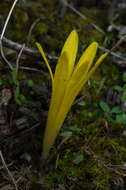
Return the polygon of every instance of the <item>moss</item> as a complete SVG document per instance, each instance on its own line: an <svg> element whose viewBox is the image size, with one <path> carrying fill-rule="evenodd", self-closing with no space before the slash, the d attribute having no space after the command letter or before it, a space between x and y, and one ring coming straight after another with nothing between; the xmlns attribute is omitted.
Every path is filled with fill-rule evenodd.
<svg viewBox="0 0 126 190"><path fill-rule="evenodd" d="M81 107L75 104L67 119L67 127L70 124L76 124L81 130L77 133L72 131L72 137L68 138L61 147L56 156L56 163L51 162L48 167L48 172L43 175L45 176L34 176L30 178L32 184L40 179L44 179L44 185L46 189L50 190L58 187L58 184L63 184L66 189L80 190L85 189L96 190L106 190L111 189L111 185L114 178L122 176L118 172L118 168L113 169L113 165L122 165L126 158L126 150L124 146L123 138L119 137L111 133L112 127L107 119L104 119L104 116L99 107L98 104L102 97L104 98L105 91L111 86L120 81L120 72L116 65L109 63L102 64L101 66L87 84L80 94L80 95L84 95L84 99L87 104ZM87 17L91 16L86 20L84 20L70 10L61 18L55 18L58 12L55 8L56 1L48 0L40 0L37 2L41 3L41 6L34 5L28 8L25 6L26 11L29 8L28 13L16 8L11 19L11 25L8 25L7 36L16 39L19 41L26 41L28 32L31 25L38 17L42 17L44 19L34 27L30 42L32 46L35 41L38 41L44 45L44 49L50 54L59 54L63 45L67 35L74 29L78 31L80 39L80 44L79 53L80 55L87 46L93 41L98 41L101 45L105 36L93 28L90 23L94 23L101 27L105 28L107 22L103 10L82 8L81 10ZM47 85L51 84L49 73L46 77L45 75L31 72L26 73L19 72L18 80L31 79L36 83L41 84L46 81ZM0 6L0 11L2 8L2 14L7 16L8 8L5 3L4 5ZM6 74L1 74L0 79L8 82L11 77ZM104 75L106 78L102 90L98 91L98 90ZM28 66L34 66L34 60L26 59ZM83 156L81 161L75 162L81 154ZM109 39L112 40L114 34L110 34ZM61 137L58 137L57 143L62 141ZM39 64L37 66L39 69ZM118 129L116 129L117 133Z"/></svg>
<svg viewBox="0 0 126 190"><path fill-rule="evenodd" d="M107 14L106 10L102 9L92 8L89 9L85 8L81 8L82 15L83 13L86 17L87 15L88 21L89 19L91 23L92 22L97 25L103 29L104 29L107 23L106 17L107 15L105 14ZM99 19L100 18L102 19Z"/></svg>
<svg viewBox="0 0 126 190"><path fill-rule="evenodd" d="M79 32L80 41L84 44L85 47L85 44L88 44L94 41L96 41L101 42L103 39L104 35L100 33L96 30L90 25L91 21L89 20L84 20L76 15L71 13L72 14L68 13L62 20L60 24L63 29L63 34L64 32L68 32L72 30L72 28L76 28Z"/></svg>
<svg viewBox="0 0 126 190"><path fill-rule="evenodd" d="M0 5L1 15L6 17L7 14L9 10L9 7L7 3L6 2L2 2Z"/></svg>
<svg viewBox="0 0 126 190"><path fill-rule="evenodd" d="M23 39L22 43L25 39L26 41L27 34L26 36L27 31L28 17L27 13L26 13L19 9L15 9L14 13L11 18L11 24L8 25L9 29L7 32L8 32L8 37L13 39L15 40L19 40Z"/></svg>
<svg viewBox="0 0 126 190"><path fill-rule="evenodd" d="M40 1L43 5L45 9L48 9L48 11L53 11L53 10L55 7L54 8L55 2L55 0L51 1L53 0L40 0ZM50 12L48 12L48 13L49 13Z"/></svg>
<svg viewBox="0 0 126 190"><path fill-rule="evenodd" d="M57 158L55 172L48 174L44 177L46 181L45 186L47 189L56 188L58 184L63 184L70 188L72 184L75 189L82 190L83 188L92 190L96 189L101 190L106 190L111 189L112 181L114 180L115 176L119 176L116 171L117 169L112 169L114 164L114 166L123 164L123 162L126 158L126 149L124 148L122 139L115 137L112 138L108 136L104 135L105 132L102 126L105 121L101 119L87 126L80 126L82 130L78 135L74 134L66 143L60 152ZM79 155L83 155L83 159L79 163L75 164L74 159ZM77 184L81 184L80 186Z"/></svg>
<svg viewBox="0 0 126 190"><path fill-rule="evenodd" d="M112 82L119 80L120 80L120 76L121 78L120 73L120 69L114 64L107 60L106 62L108 63L106 64L107 63L101 65L103 66L100 67L101 73L101 75L107 76L110 81L109 82L111 81ZM111 68L111 73L110 70L110 66Z"/></svg>
<svg viewBox="0 0 126 190"><path fill-rule="evenodd" d="M44 23L40 22L42 23L38 23L35 28L35 32L36 32L40 33L38 34L42 36L45 35L48 31L48 26Z"/></svg>

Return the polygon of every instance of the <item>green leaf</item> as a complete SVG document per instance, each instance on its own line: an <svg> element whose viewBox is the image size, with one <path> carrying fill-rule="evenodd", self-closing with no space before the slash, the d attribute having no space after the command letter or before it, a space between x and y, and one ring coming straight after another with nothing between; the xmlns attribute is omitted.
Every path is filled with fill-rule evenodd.
<svg viewBox="0 0 126 190"><path fill-rule="evenodd" d="M121 100L124 102L126 99L126 91L124 91L121 97Z"/></svg>
<svg viewBox="0 0 126 190"><path fill-rule="evenodd" d="M119 106L116 106L112 108L111 113L116 113L114 114L122 113L123 112L123 108Z"/></svg>
<svg viewBox="0 0 126 190"><path fill-rule="evenodd" d="M110 108L106 102L102 101L99 103L99 104L101 108L104 112L108 112L109 113L111 111Z"/></svg>
<svg viewBox="0 0 126 190"><path fill-rule="evenodd" d="M80 132L82 130L75 125L73 126L69 126L69 129L74 132Z"/></svg>
<svg viewBox="0 0 126 190"><path fill-rule="evenodd" d="M15 94L15 98L18 98L20 93L20 88L21 87L17 86L14 93Z"/></svg>
<svg viewBox="0 0 126 190"><path fill-rule="evenodd" d="M4 82L4 81L0 79L0 84L1 86Z"/></svg>
<svg viewBox="0 0 126 190"><path fill-rule="evenodd" d="M86 104L86 102L84 101L79 101L81 102L76 103L81 106L85 106Z"/></svg>
<svg viewBox="0 0 126 190"><path fill-rule="evenodd" d="M77 156L76 157L73 161L74 164L78 164L84 160L84 156L81 154Z"/></svg>
<svg viewBox="0 0 126 190"><path fill-rule="evenodd" d="M70 131L63 131L65 132L61 132L60 135L61 136L71 136L72 134L72 132Z"/></svg>
<svg viewBox="0 0 126 190"><path fill-rule="evenodd" d="M22 94L19 95L21 96L19 96L21 104L25 104L29 102L28 101L26 97Z"/></svg>
<svg viewBox="0 0 126 190"><path fill-rule="evenodd" d="M122 78L123 82L126 82L126 72L124 72Z"/></svg>
<svg viewBox="0 0 126 190"><path fill-rule="evenodd" d="M17 86L14 92L14 95L16 103L20 105L21 104L26 104L28 102L25 96L24 95L20 93L20 86Z"/></svg>
<svg viewBox="0 0 126 190"><path fill-rule="evenodd" d="M12 80L13 84L17 86L19 85L19 82L17 78L17 73L15 67L11 72Z"/></svg>
<svg viewBox="0 0 126 190"><path fill-rule="evenodd" d="M118 85L117 85L112 88L120 92L125 90L124 89L124 88Z"/></svg>
<svg viewBox="0 0 126 190"><path fill-rule="evenodd" d="M33 80L32 81L31 79L27 81L27 86L29 87L33 87L34 83Z"/></svg>
<svg viewBox="0 0 126 190"><path fill-rule="evenodd" d="M19 98L20 92L20 88L21 87L17 86L14 92L14 94L15 100L17 104L21 104L21 102Z"/></svg>
<svg viewBox="0 0 126 190"><path fill-rule="evenodd" d="M126 114L122 113L124 114L120 114L116 116L116 120L115 120L117 124L124 124L125 126L126 122Z"/></svg>

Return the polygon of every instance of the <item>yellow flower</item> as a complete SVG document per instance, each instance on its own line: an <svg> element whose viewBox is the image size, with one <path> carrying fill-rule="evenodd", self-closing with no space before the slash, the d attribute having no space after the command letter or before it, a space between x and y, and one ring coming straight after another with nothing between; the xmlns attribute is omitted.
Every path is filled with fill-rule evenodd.
<svg viewBox="0 0 126 190"><path fill-rule="evenodd" d="M68 37L61 52L61 54L58 60L56 67L54 77L48 62L48 61L42 48L40 44L36 43L37 46L49 70L52 81L52 95L49 110L46 128L45 131L43 145L43 159L46 159L53 144L57 136L66 116L71 107L73 102L81 89L83 86L91 76L99 65L104 59L107 55L107 52L100 56L100 57L93 66L92 66L97 50L98 46L98 42L94 42L85 50L77 64L78 65L74 65L77 53L78 47L78 36L77 31L73 30Z"/></svg>

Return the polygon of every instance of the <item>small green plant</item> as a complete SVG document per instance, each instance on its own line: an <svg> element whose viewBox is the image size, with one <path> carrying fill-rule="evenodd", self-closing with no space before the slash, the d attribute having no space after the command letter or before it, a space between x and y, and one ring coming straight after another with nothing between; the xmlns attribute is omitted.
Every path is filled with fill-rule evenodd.
<svg viewBox="0 0 126 190"><path fill-rule="evenodd" d="M123 174L123 170L121 170L120 166L123 166L126 158L126 150L124 146L125 141L120 138L116 136L111 136L112 133L110 131L110 135L103 135L105 132L103 126L104 121L100 119L94 121L88 125L84 126L80 124L81 131L81 135L73 135L73 137L68 139L67 144L62 147L61 151L58 152L56 162L56 172L50 173L45 174L44 178L46 178L45 187L50 184L52 186L48 188L50 190L57 187L57 184L67 184L67 185L71 184L71 179L73 179L72 187L74 183L74 189L82 190L83 188L92 190L96 189L101 190L106 190L113 189L113 181L117 178L121 178ZM78 186L79 183L82 186ZM68 126L68 130L69 128L71 126Z"/></svg>
<svg viewBox="0 0 126 190"><path fill-rule="evenodd" d="M73 161L73 163L77 165L84 160L84 158L83 154L79 154L81 155L77 155L76 157Z"/></svg>
<svg viewBox="0 0 126 190"><path fill-rule="evenodd" d="M92 67L92 65L97 52L98 44L97 42L94 42L85 50L76 66L74 66L78 47L78 36L77 31L73 30L68 37L62 50L55 71L54 77L45 54L40 44L36 43L37 46L49 70L52 81L52 95L49 110L46 128L44 137L43 146L43 159L47 159L50 150L57 136L66 116L71 107L73 102L81 89L83 86L92 75L95 71L96 69L104 59L107 55L108 53L103 54L96 62Z"/></svg>
<svg viewBox="0 0 126 190"><path fill-rule="evenodd" d="M85 106L86 104L86 102L84 101L79 101L81 102L76 103L81 106Z"/></svg>
<svg viewBox="0 0 126 190"><path fill-rule="evenodd" d="M120 93L120 98L121 104L117 106L113 106L111 109L107 102L103 101L102 100L99 104L100 107L107 117L109 121L110 121L114 124L118 124L125 125L126 123L126 115L125 110L126 94L126 83L125 85L126 79L126 72L124 72L122 76L122 81L120 81L124 83L121 85L117 85L113 86L113 89L119 93Z"/></svg>
<svg viewBox="0 0 126 190"><path fill-rule="evenodd" d="M15 86L14 94L14 98L17 104L23 104L27 103L27 99L26 98L21 92L20 83L17 77L17 72L15 68L13 68L11 72L11 78L12 82Z"/></svg>
<svg viewBox="0 0 126 190"><path fill-rule="evenodd" d="M110 113L111 109L110 111L110 108L106 102L102 101L99 103L99 104L101 108L104 112Z"/></svg>
<svg viewBox="0 0 126 190"><path fill-rule="evenodd" d="M72 132L70 131L63 131L65 132L61 132L60 135L61 136L66 136L64 137L68 136L71 136L72 134Z"/></svg>
<svg viewBox="0 0 126 190"><path fill-rule="evenodd" d="M107 102L102 101L99 103L100 107L105 114L109 121L114 124L120 124L125 125L126 123L126 119L125 108L121 106L115 106L111 108L110 107L107 103Z"/></svg>
<svg viewBox="0 0 126 190"><path fill-rule="evenodd" d="M61 136L70 136L74 133L78 133L81 132L81 128L77 127L79 126L74 125L73 126L69 126L68 128L69 130L61 132L60 135Z"/></svg>

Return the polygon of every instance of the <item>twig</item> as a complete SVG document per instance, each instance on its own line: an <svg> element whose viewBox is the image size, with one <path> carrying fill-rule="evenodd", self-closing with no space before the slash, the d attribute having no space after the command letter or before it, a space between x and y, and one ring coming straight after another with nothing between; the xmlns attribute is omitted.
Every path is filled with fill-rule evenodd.
<svg viewBox="0 0 126 190"><path fill-rule="evenodd" d="M4 166L0 166L0 170L2 170L6 168ZM11 163L6 166L9 167L13 165L13 162L11 162Z"/></svg>
<svg viewBox="0 0 126 190"><path fill-rule="evenodd" d="M85 20L89 19L83 14L72 6L72 5L67 2L67 0L60 0L61 3L69 8L75 13L79 16L84 20ZM93 27L94 28L98 31L103 34L105 34L105 32L98 26L93 23L90 23Z"/></svg>
<svg viewBox="0 0 126 190"><path fill-rule="evenodd" d="M99 46L99 49L105 52L109 52L109 54L116 58L121 60L125 62L126 62L126 58L122 56L119 55L119 54L112 52L106 48L102 46Z"/></svg>
<svg viewBox="0 0 126 190"><path fill-rule="evenodd" d="M11 40L7 39L8 38L3 37L3 45L8 48L14 50L18 52L21 50L22 46L22 44L20 44ZM24 54L30 56L41 57L40 53L38 53L40 52L36 50L31 48L25 47L24 46L23 53ZM59 59L55 56L52 56L47 54L47 57L51 60L56 60Z"/></svg>
<svg viewBox="0 0 126 190"><path fill-rule="evenodd" d="M8 15L3 28L0 39L1 41L3 37L6 29L7 27L7 25L11 16L12 13L15 6L18 1L19 0L15 0L14 3L13 3Z"/></svg>
<svg viewBox="0 0 126 190"><path fill-rule="evenodd" d="M72 104L75 105L83 100L84 100L85 96L84 94L83 96L82 96L76 100L74 100L76 101Z"/></svg>
<svg viewBox="0 0 126 190"><path fill-rule="evenodd" d="M37 18L32 24L28 33L27 44L28 46L32 33L32 32L34 28L37 24L38 23L41 21L41 18Z"/></svg>
<svg viewBox="0 0 126 190"><path fill-rule="evenodd" d="M15 51L19 52L22 48L22 44L20 44L11 40L7 39L8 38L3 37L3 46L4 46ZM41 57L40 53L36 50L31 48L25 47L24 48L22 54L25 54L26 55L40 58ZM111 53L110 50L102 46L99 46L99 49L104 52L110 52L111 57L112 56L123 61L124 62L126 62L126 58L122 56L119 55L119 54L112 52ZM52 56L48 54L47 53L47 57L51 60L56 60L59 58L56 56Z"/></svg>
<svg viewBox="0 0 126 190"><path fill-rule="evenodd" d="M6 58L4 54L3 48L2 45L2 40L6 30L7 26L8 23L12 13L15 6L18 1L19 0L14 0L14 3L13 3L11 8L9 12L6 20L1 34L0 39L0 47L1 55L5 62L7 63L11 70L13 69L12 65L10 63Z"/></svg>
<svg viewBox="0 0 126 190"><path fill-rule="evenodd" d="M114 47L109 51L114 52L119 48L119 47L126 39L126 35L123 36L119 39L121 40L118 40Z"/></svg>
<svg viewBox="0 0 126 190"><path fill-rule="evenodd" d="M16 74L18 74L19 62L21 56L24 48L25 46L25 44L23 44L21 49L18 55L16 62Z"/></svg>
<svg viewBox="0 0 126 190"><path fill-rule="evenodd" d="M18 190L18 188L13 176L8 168L6 164L3 156L1 150L0 151L0 157L3 165L7 172L9 177L13 184L15 188L15 190Z"/></svg>
<svg viewBox="0 0 126 190"><path fill-rule="evenodd" d="M103 87L106 80L106 77L103 77L100 83L99 87L97 91L99 93Z"/></svg>
<svg viewBox="0 0 126 190"><path fill-rule="evenodd" d="M20 44L11 40L7 39L8 38L3 37L3 45L8 48L14 50L18 52L21 50L22 46L22 44ZM24 46L23 53L23 54L31 56L39 57L37 58L41 57L40 53L36 50L31 48L25 47ZM125 62L126 62L126 58L121 56L116 53L112 52L110 52L110 56L111 55ZM51 60L56 60L59 58L56 56L52 56L48 54L47 53L47 57ZM99 48L100 50L105 52L109 52L110 50L102 46L99 46Z"/></svg>
<svg viewBox="0 0 126 190"><path fill-rule="evenodd" d="M48 74L45 74L47 73L42 70L37 70L39 69L29 67L19 66L19 69L22 70L26 70L31 71L38 72L42 73L43 76L47 77Z"/></svg>
<svg viewBox="0 0 126 190"><path fill-rule="evenodd" d="M13 69L12 65L11 64L7 59L4 54L3 48L2 41L0 41L0 49L1 55L3 59L8 65L11 70Z"/></svg>

